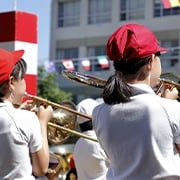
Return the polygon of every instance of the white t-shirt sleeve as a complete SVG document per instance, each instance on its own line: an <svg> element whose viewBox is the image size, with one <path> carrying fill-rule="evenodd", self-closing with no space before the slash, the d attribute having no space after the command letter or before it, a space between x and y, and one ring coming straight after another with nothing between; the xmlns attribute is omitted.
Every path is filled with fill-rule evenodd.
<svg viewBox="0 0 180 180"><path fill-rule="evenodd" d="M43 141L42 137L40 124L38 119L36 115L34 113L34 118L32 118L33 123L31 123L32 127L31 126L32 130L30 136L30 142L29 146L30 148L30 152L33 153L39 150L42 146Z"/></svg>
<svg viewBox="0 0 180 180"><path fill-rule="evenodd" d="M22 117L26 117L26 119L21 120L26 122L22 124L26 125L25 126L26 130L26 136L28 143L29 149L31 153L37 152L42 146L43 141L42 137L40 124L37 116L34 112L32 112L24 110L24 111L20 112L22 113Z"/></svg>

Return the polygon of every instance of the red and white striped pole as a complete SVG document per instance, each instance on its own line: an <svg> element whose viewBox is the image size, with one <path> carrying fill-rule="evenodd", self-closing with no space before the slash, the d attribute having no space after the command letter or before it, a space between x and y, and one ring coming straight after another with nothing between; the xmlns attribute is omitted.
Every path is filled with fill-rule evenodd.
<svg viewBox="0 0 180 180"><path fill-rule="evenodd" d="M27 89L26 89L29 94L36 95L37 93L37 54L38 50L37 41L37 17L35 14L19 11L9 11L11 12L6 12L0 13L0 48L4 48L11 51L20 49L24 49L25 51L25 55L24 53L23 58L27 63L27 72L25 78L27 86Z"/></svg>

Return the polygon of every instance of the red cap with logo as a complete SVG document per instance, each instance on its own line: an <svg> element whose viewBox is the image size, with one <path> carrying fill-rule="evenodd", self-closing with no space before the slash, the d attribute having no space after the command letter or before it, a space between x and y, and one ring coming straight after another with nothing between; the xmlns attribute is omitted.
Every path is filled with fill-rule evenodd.
<svg viewBox="0 0 180 180"><path fill-rule="evenodd" d="M19 50L13 51L11 52L4 49L0 49L0 84L1 84L8 79L13 70L15 64L20 60L24 53L24 50Z"/></svg>
<svg viewBox="0 0 180 180"><path fill-rule="evenodd" d="M116 30L109 38L107 44L107 49L106 49L108 57L113 61L118 60L127 60L143 58L155 53L160 52L164 53L168 50L164 48L159 45L156 37L153 32L143 25L139 24L125 24Z"/></svg>

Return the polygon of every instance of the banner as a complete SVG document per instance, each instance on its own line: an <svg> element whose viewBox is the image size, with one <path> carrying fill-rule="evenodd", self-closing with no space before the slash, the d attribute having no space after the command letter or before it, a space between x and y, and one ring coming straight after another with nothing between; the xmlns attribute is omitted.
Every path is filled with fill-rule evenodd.
<svg viewBox="0 0 180 180"><path fill-rule="evenodd" d="M98 61L102 68L109 68L109 64L108 60L106 56L97 56Z"/></svg>
<svg viewBox="0 0 180 180"><path fill-rule="evenodd" d="M89 71L90 69L90 60L86 58L82 58L84 59L80 59L81 61L82 66L85 71Z"/></svg>
<svg viewBox="0 0 180 180"><path fill-rule="evenodd" d="M55 65L53 61L45 61L44 63L44 67L47 72L52 72L52 73L56 71Z"/></svg>
<svg viewBox="0 0 180 180"><path fill-rule="evenodd" d="M165 8L171 8L176 7L180 7L180 0L162 0L163 6Z"/></svg>
<svg viewBox="0 0 180 180"><path fill-rule="evenodd" d="M74 65L71 59L63 59L62 62L63 66L64 64L65 69L73 71L75 69L74 66Z"/></svg>

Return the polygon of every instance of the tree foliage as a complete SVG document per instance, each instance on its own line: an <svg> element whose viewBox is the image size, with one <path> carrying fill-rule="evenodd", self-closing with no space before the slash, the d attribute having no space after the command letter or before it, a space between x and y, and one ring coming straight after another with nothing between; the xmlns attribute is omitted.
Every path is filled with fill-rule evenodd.
<svg viewBox="0 0 180 180"><path fill-rule="evenodd" d="M64 100L72 100L72 94L64 91L59 88L57 80L57 74L55 73L50 73L45 70L43 66L39 66L38 69L38 91L37 95L41 97L49 100L50 101L57 103L59 103Z"/></svg>

